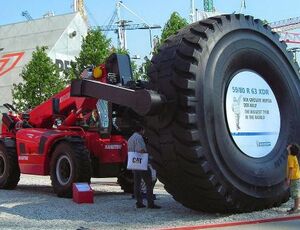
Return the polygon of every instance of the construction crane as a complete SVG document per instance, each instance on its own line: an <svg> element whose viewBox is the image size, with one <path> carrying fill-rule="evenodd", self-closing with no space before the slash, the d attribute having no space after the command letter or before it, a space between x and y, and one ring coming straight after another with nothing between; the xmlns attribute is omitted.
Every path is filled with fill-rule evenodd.
<svg viewBox="0 0 300 230"><path fill-rule="evenodd" d="M300 28L300 17L294 17L296 18L291 18L274 22L270 23L269 24L273 31L279 33L282 40L288 43L300 44L300 35L299 33L295 33L289 32L288 31Z"/></svg>
<svg viewBox="0 0 300 230"><path fill-rule="evenodd" d="M213 0L203 0L204 7L203 7L205 12L214 12L216 11L213 3ZM241 12L242 14L243 9L246 9L246 0L241 0L240 14Z"/></svg>
<svg viewBox="0 0 300 230"><path fill-rule="evenodd" d="M99 26L99 29L102 31L116 31L121 27L125 29L125 30L129 30L146 29L157 29L162 27L158 25L154 25L148 26L148 25L144 23L136 24L128 24L132 21L124 20L120 20L122 21L118 21L117 24L113 25L109 25Z"/></svg>
<svg viewBox="0 0 300 230"><path fill-rule="evenodd" d="M270 23L269 24L273 31L279 33L280 37L280 41L281 40L287 43L296 44L300 44L300 33L290 32L287 31L298 29L300 28L300 17L294 17L296 18L291 18L274 22ZM294 55L294 60L296 63L297 59L297 53L299 53L300 49L299 47L293 47L289 49Z"/></svg>
<svg viewBox="0 0 300 230"><path fill-rule="evenodd" d="M26 11L22 11L22 14L20 15L24 16L28 21L34 20L33 19L27 10Z"/></svg>
<svg viewBox="0 0 300 230"><path fill-rule="evenodd" d="M281 40L286 42L287 43L300 44L300 33L286 32L287 31L283 32L277 32L280 34L280 38Z"/></svg>
<svg viewBox="0 0 300 230"><path fill-rule="evenodd" d="M300 47L293 47L289 49L288 50L292 52L294 56L294 61L297 62L297 53L300 53Z"/></svg>
<svg viewBox="0 0 300 230"><path fill-rule="evenodd" d="M150 40L150 45L152 49L152 34L151 29L158 29L162 27L158 25L150 25L143 19L125 5L124 5L122 1L118 0L116 4L116 8L110 20L108 25L101 26L97 27L102 31L112 31L117 32L119 44L119 48L123 49L127 49L127 47L126 30L130 30L145 29L149 30ZM122 19L121 14L121 7L125 9L132 14L144 22L140 24L130 24L131 21L126 20ZM115 19L117 19L116 23Z"/></svg>
<svg viewBox="0 0 300 230"><path fill-rule="evenodd" d="M109 23L105 26L101 26L98 28L102 31L105 31L105 33L103 34L107 35L109 31L112 31L114 22L115 22L115 18L116 20L118 13L116 8L115 11L113 13L112 17L110 19ZM118 31L118 27L117 29L116 27L114 31Z"/></svg>
<svg viewBox="0 0 300 230"><path fill-rule="evenodd" d="M214 12L215 11L213 3L213 0L205 0L203 1L204 5L204 11L207 12Z"/></svg>
<svg viewBox="0 0 300 230"><path fill-rule="evenodd" d="M244 9L246 9L246 0L241 0L240 13L241 14L242 14Z"/></svg>
<svg viewBox="0 0 300 230"><path fill-rule="evenodd" d="M200 19L206 18L210 15L215 12L215 9L213 4L213 0L203 0L203 6L204 12L201 13ZM199 12L197 8L196 10L195 4L195 0L190 0L190 12L189 17L190 15L190 20L192 23L197 21L198 19L199 21Z"/></svg>
<svg viewBox="0 0 300 230"><path fill-rule="evenodd" d="M195 4L195 0L190 0L190 12L189 17L190 15L190 20L192 23L196 21L197 19Z"/></svg>
<svg viewBox="0 0 300 230"><path fill-rule="evenodd" d="M271 26L273 31L278 32L283 32L300 28L300 17L294 17L296 18L291 18L274 22L270 23L269 22L269 26Z"/></svg>

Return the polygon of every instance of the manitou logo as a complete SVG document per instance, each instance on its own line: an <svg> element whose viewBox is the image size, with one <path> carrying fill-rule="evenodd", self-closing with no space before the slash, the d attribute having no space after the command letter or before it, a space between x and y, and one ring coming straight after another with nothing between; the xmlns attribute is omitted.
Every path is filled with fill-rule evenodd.
<svg viewBox="0 0 300 230"><path fill-rule="evenodd" d="M6 54L1 57L0 58L0 77L1 77L8 72L14 68L21 59L24 54L24 52L17 52L19 53L14 53Z"/></svg>

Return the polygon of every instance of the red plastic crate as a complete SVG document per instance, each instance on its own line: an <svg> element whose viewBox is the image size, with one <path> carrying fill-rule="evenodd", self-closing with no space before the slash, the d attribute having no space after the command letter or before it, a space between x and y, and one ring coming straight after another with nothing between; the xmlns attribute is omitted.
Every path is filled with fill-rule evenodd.
<svg viewBox="0 0 300 230"><path fill-rule="evenodd" d="M94 203L93 196L93 191L89 184L87 183L73 183L73 201L77 203Z"/></svg>

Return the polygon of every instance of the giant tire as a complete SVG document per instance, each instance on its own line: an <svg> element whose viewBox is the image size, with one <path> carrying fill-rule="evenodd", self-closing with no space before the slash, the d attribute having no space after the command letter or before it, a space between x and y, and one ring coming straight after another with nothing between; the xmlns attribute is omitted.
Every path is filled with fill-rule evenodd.
<svg viewBox="0 0 300 230"><path fill-rule="evenodd" d="M18 159L17 154L14 147L6 147L4 144L0 143L0 188L3 189L14 189L17 185L19 181L20 177L20 171L18 163Z"/></svg>
<svg viewBox="0 0 300 230"><path fill-rule="evenodd" d="M286 51L286 44L279 42L279 36L271 31L270 27L263 25L260 20L254 20L251 16L237 15L222 15L192 24L168 38L153 58L149 72L150 82L150 88L164 95L167 100L164 110L157 116L148 117L146 134L149 138L148 150L154 156L154 165L158 172L158 178L164 184L167 191L172 194L175 200L192 209L210 212L245 212L277 206L286 201L288 197L287 188L284 184L286 161L286 147L288 143L299 141L299 104L299 67L292 61L292 55ZM225 102L227 88L234 74L245 69L250 70L259 74L270 87L275 95L280 113L280 128L278 140L270 153L263 157L257 158L249 157L240 150L234 142L230 134L226 119Z"/></svg>
<svg viewBox="0 0 300 230"><path fill-rule="evenodd" d="M72 187L73 183L78 182L83 182L90 183L91 175L91 162L89 152L84 145L84 143L81 139L77 138L71 138L67 141L63 141L56 146L52 155L50 164L51 170L51 180L54 191L59 197L63 197L72 198Z"/></svg>

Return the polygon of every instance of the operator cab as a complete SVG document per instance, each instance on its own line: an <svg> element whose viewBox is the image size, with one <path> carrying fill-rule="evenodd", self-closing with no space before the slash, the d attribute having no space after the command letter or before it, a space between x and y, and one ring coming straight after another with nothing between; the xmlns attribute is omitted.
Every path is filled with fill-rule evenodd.
<svg viewBox="0 0 300 230"><path fill-rule="evenodd" d="M110 134L111 127L111 119L109 115L110 108L110 104L106 101L101 99L99 99L96 104L96 108L91 110L85 111L82 112L81 120L78 121L78 125L88 131L95 131L99 132L102 136L106 136Z"/></svg>

